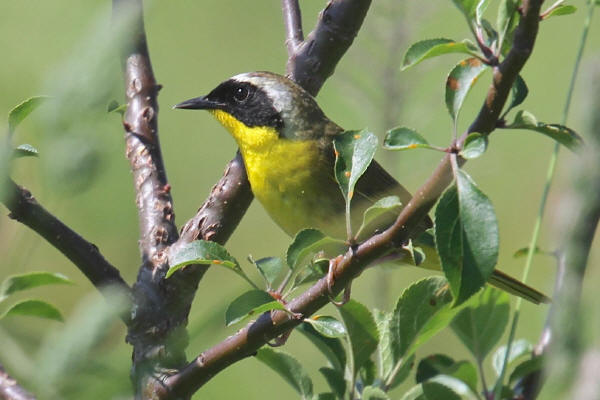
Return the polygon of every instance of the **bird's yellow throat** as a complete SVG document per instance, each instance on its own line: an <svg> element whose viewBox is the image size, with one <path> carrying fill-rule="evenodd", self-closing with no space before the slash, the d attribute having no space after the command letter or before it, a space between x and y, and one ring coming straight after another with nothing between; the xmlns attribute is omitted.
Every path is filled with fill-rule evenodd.
<svg viewBox="0 0 600 400"><path fill-rule="evenodd" d="M273 219L287 234L294 236L300 229L310 226L320 228L325 221L325 212L331 217L331 210L326 203L314 204L321 197L324 184L337 189L335 182L323 182L330 175L320 167L323 156L314 140L292 140L281 137L274 127L249 127L230 114L220 110L209 110L213 115L232 135L240 148L253 193Z"/></svg>

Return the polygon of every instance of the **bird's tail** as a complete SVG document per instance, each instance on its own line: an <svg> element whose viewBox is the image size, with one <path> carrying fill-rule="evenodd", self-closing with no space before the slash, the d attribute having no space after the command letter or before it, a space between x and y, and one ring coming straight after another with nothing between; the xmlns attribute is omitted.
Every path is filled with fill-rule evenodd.
<svg viewBox="0 0 600 400"><path fill-rule="evenodd" d="M488 281L490 284L502 290L520 297L536 304L545 303L550 303L551 299L539 291L504 273L498 270L494 270Z"/></svg>

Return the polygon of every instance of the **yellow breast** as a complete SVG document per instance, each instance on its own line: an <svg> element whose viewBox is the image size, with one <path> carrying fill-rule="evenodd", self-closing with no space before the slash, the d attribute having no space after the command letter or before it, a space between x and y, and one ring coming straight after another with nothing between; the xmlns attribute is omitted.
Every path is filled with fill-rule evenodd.
<svg viewBox="0 0 600 400"><path fill-rule="evenodd" d="M332 176L331 166L327 164L323 155L315 140L293 140L281 138L275 128L267 127L248 127L229 114L216 109L213 114L229 131L238 143L245 163L249 180L254 194L274 221L287 233L293 236L301 229L309 227L317 228L339 237L337 226L344 207L343 198Z"/></svg>

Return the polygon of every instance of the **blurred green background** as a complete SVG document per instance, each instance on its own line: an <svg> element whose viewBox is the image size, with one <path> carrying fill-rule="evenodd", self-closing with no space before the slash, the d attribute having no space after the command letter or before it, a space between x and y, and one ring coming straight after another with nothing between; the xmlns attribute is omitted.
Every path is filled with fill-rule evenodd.
<svg viewBox="0 0 600 400"><path fill-rule="evenodd" d="M14 144L29 143L40 149L40 159L21 159L14 164L13 179L31 190L40 203L89 240L94 242L130 283L134 281L140 261L137 245L137 218L129 166L124 156L123 132L118 115L105 113L109 100L123 101L117 38L110 33L110 1L0 1L0 47L4 55L0 67L0 125L11 108L30 96L44 94L55 98L19 126ZM284 74L287 54L279 1L146 1L146 31L156 78L164 87L160 94L160 137L179 226L195 213L235 152L234 140L206 113L171 110L173 103L204 94L234 73L265 69ZM418 129L431 143L447 146L453 128L442 97L446 74L460 58L454 54L430 60L404 72L398 71L402 55L410 43L425 38L445 37L460 40L470 35L463 18L450 1L420 2L374 1L361 33L317 98L329 117L347 129L369 127L382 138L386 130L399 124ZM85 315L97 314L105 301L69 261L28 229L6 217L5 208L0 223L0 278L28 271L47 270L61 272L73 279L77 285L42 288L22 296L48 299L65 312L67 324L15 317L0 320L0 363L43 398L122 398L129 395L130 347L124 343L125 330L119 321L112 322L80 349L72 349L68 379L56 378L56 393L41 385L36 369L43 361L43 352L58 347L67 330L85 333ZM466 169L494 203L500 224L501 248L499 267L519 277L525 260L512 258L513 252L529 242L553 142L529 131L494 132L487 155L467 164ZM586 10L585 1L572 1L579 9L576 14L542 22L535 51L522 74L531 91L523 107L545 122L559 123ZM190 358L238 329L224 327L224 310L230 300L247 288L246 283L224 270L213 266L201 283L190 317ZM254 359L246 359L216 376L196 397L206 399L235 398L295 398L295 392L274 373ZM282 254L289 241L255 201L226 247L240 260ZM407 268L399 270L371 268L353 285L352 297L370 306L390 310L404 287L429 273ZM588 105L594 93L589 93L590 72L599 65L600 35L593 25L567 124L584 136L590 134ZM425 151L389 153L379 150L377 158L412 192L430 175L441 154ZM563 242L560 231L561 195L569 186L574 155L563 149L560 155L558 177L552 189L540 243L541 248L553 250ZM307 365L319 391L326 385L316 370L326 361L302 336L294 333L285 348ZM547 307L524 304L517 335L535 342L544 323ZM470 357L451 331L443 332L417 354L421 357L443 351L457 359ZM487 72L471 93L460 115L459 132L465 129L478 111L491 77ZM528 283L551 294L555 268L552 258L538 256ZM305 34L312 29L324 1L301 1ZM596 266L600 256L597 244L593 252L585 287L592 290L600 281ZM495 22L496 0L488 9L489 19ZM257 274L247 262L242 265L255 279ZM322 312L336 314L332 306Z"/></svg>

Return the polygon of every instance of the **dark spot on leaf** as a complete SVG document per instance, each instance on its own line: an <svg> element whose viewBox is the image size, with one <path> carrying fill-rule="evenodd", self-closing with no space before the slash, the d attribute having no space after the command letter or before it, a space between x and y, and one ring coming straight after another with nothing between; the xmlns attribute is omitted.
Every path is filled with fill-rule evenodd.
<svg viewBox="0 0 600 400"><path fill-rule="evenodd" d="M481 65L481 61L479 59L475 58L471 58L467 60L469 61L468 62L471 67L479 67Z"/></svg>
<svg viewBox="0 0 600 400"><path fill-rule="evenodd" d="M448 86L451 90L455 91L459 89L459 82L456 78L450 77L448 77L447 82L447 88Z"/></svg>
<svg viewBox="0 0 600 400"><path fill-rule="evenodd" d="M437 303L435 298L431 297L433 298L430 298L429 304L432 306L436 306Z"/></svg>

